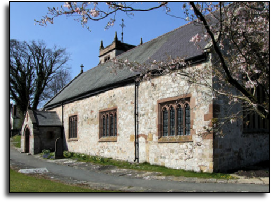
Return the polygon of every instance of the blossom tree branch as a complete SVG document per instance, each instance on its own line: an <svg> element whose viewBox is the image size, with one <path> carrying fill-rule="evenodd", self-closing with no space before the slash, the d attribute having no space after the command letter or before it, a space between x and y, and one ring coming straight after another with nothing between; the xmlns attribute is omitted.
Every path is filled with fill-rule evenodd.
<svg viewBox="0 0 271 202"><path fill-rule="evenodd" d="M146 64L117 57L112 60L114 67L110 70L115 73L117 68L126 68L139 73L140 79L151 80L152 76L169 74L174 77L179 76L187 78L187 82L191 84L204 85L212 89L213 93L227 96L231 102L242 104L250 108L250 110L256 112L263 118L269 117L269 97L270 71L269 64L270 58L269 35L270 7L269 2L221 2L217 3L211 2L187 3L183 3L183 14L178 15L172 14L168 2L160 2L157 6L153 6L148 8L137 8L132 2L108 2L104 4L97 2L90 3L86 2L65 2L65 4L59 8L48 8L49 12L44 18L36 22L43 26L49 24L53 24L54 18L62 15L71 16L77 16L83 27L87 25L89 21L98 21L106 18L110 18L106 26L107 29L115 24L117 12L123 12L130 16L135 12L147 12L161 8L165 8L166 14L179 19L183 19L201 25L206 32L197 34L191 38L190 42L194 43L197 47L202 49L206 48L199 45L202 40L206 40L211 46L214 51L215 61L211 68L199 69L194 72L189 70L191 65L183 58L171 58L171 56L165 61L149 61ZM260 102L257 92L258 87L263 88L265 100ZM214 79L215 85L220 87L216 89L209 85L208 76ZM233 93L229 89L234 89L237 91Z"/></svg>
<svg viewBox="0 0 271 202"><path fill-rule="evenodd" d="M39 20L35 20L35 22L42 26L46 26L47 24L48 23L53 24L54 20L54 18L63 15L76 15L81 16L81 22L82 26L86 25L88 22L88 20L97 21L99 21L119 12L123 12L127 14L128 15L133 15L133 12L146 12L158 9L162 7L168 8L167 7L167 2L160 2L158 6L156 6L144 9L137 8L130 6L127 3L129 2L106 2L107 7L108 5L108 9L107 11L103 10L98 7L99 3L100 2L84 2L80 4L79 2L65 2L64 6L62 6L59 8L48 8L48 13L50 16L49 18L47 15L42 18L44 19ZM106 28L107 29L111 26L113 26L115 21L115 15L114 17L109 19L111 20L107 23ZM87 25L87 29L90 30L90 29ZM93 8L90 7L93 5Z"/></svg>
<svg viewBox="0 0 271 202"><path fill-rule="evenodd" d="M196 6L194 2L190 2L195 14L198 18L203 24L203 25L210 37L212 42L215 53L217 54L221 63L221 65L226 75L226 81L228 82L244 95L252 105L256 105L257 106L256 110L258 114L262 116L264 118L266 118L268 114L264 108L262 106L258 105L259 102L256 97L251 94L249 90L240 84L237 80L232 77L232 73L231 73L222 53L221 49L220 49L218 44L219 40L216 40L215 37L214 33L211 31L210 26L207 21L203 14L199 11L198 7ZM221 5L220 7L220 14L221 12ZM219 24L222 26L222 23Z"/></svg>

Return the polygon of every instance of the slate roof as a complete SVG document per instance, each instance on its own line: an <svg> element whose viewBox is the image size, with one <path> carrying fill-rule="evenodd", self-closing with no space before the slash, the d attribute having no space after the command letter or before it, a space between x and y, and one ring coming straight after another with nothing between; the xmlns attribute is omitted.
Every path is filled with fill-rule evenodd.
<svg viewBox="0 0 271 202"><path fill-rule="evenodd" d="M202 50L198 49L193 43L189 41L194 35L198 33L202 33L203 26L198 25L194 24L194 22L191 22L174 30L136 47L116 57L122 59L127 59L130 61L136 61L142 63L146 63L154 60L161 61L166 60L170 55L172 58L179 57L192 58L203 54ZM75 98L91 92L94 92L106 87L111 86L119 82L126 81L136 76L136 73L131 71L127 69L118 70L116 74L112 73L109 67L113 63L109 61L99 65L79 75L46 104L45 107L46 108L58 105L68 100L77 99ZM203 40L200 45L203 47L208 43Z"/></svg>
<svg viewBox="0 0 271 202"><path fill-rule="evenodd" d="M61 121L56 113L57 112L51 111L40 111L28 110L30 115L30 117L32 121L32 123L36 123L39 126L62 126L62 125Z"/></svg>

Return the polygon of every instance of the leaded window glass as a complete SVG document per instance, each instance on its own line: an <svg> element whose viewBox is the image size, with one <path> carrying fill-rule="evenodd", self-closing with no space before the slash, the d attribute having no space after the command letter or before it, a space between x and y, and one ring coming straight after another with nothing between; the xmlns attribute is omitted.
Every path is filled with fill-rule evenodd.
<svg viewBox="0 0 271 202"><path fill-rule="evenodd" d="M100 116L99 138L105 137L107 138L108 137L111 141L112 139L111 137L117 136L117 109L113 109L106 111L106 110L98 112L100 113L99 118Z"/></svg>
<svg viewBox="0 0 271 202"><path fill-rule="evenodd" d="M180 105L178 105L177 110L177 128L178 132L177 135L183 135L183 110Z"/></svg>
<svg viewBox="0 0 271 202"><path fill-rule="evenodd" d="M175 134L175 110L171 105L170 112L170 136L174 136Z"/></svg>
<svg viewBox="0 0 271 202"><path fill-rule="evenodd" d="M114 119L114 136L117 136L117 115L115 112Z"/></svg>
<svg viewBox="0 0 271 202"><path fill-rule="evenodd" d="M164 108L163 113L163 136L168 136L168 112L166 108Z"/></svg>
<svg viewBox="0 0 271 202"><path fill-rule="evenodd" d="M186 97L188 98L184 98L175 100L166 101L163 103L159 103L159 109L161 110L158 115L159 119L159 137L170 136L165 140L175 140L174 136L178 136L191 135L190 130L191 126L190 107L190 97ZM186 139L188 138L179 137L175 139L177 140L182 139Z"/></svg>
<svg viewBox="0 0 271 202"><path fill-rule="evenodd" d="M109 136L109 116L107 114L106 119L106 136Z"/></svg>
<svg viewBox="0 0 271 202"><path fill-rule="evenodd" d="M186 104L185 107L185 135L190 135L190 108L188 104Z"/></svg>
<svg viewBox="0 0 271 202"><path fill-rule="evenodd" d="M75 115L70 117L69 118L69 138L77 138L77 115Z"/></svg>
<svg viewBox="0 0 271 202"><path fill-rule="evenodd" d="M110 114L110 136L113 136L114 132L114 125L113 114Z"/></svg>
<svg viewBox="0 0 271 202"><path fill-rule="evenodd" d="M106 136L106 119L104 115L103 117L103 134L102 132L103 136Z"/></svg>

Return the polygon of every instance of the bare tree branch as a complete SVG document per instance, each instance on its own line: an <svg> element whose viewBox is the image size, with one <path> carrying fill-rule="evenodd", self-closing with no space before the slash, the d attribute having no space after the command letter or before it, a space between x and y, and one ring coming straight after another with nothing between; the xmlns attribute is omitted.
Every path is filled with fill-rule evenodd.
<svg viewBox="0 0 271 202"><path fill-rule="evenodd" d="M44 42L36 42L34 41L30 43L15 41L17 40L11 40L10 43L10 99L15 101L22 112L26 111L28 103L30 102L30 104L33 109L37 109L38 106L41 100L42 95L45 89L52 80L54 75L65 69L66 69L65 65L68 59L65 49L57 48L51 49L47 48Z"/></svg>

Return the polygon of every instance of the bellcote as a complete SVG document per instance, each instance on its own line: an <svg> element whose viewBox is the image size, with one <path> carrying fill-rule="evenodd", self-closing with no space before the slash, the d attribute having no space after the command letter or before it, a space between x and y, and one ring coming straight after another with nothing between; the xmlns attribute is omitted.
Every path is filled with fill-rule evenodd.
<svg viewBox="0 0 271 202"><path fill-rule="evenodd" d="M134 45L129 45L131 44L124 43L118 40L117 33L118 32L115 32L115 36L113 42L109 45L105 47L104 48L103 42L102 40L100 46L99 59L99 63L101 64L109 60L114 58L118 55L122 54L122 53L135 47Z"/></svg>

